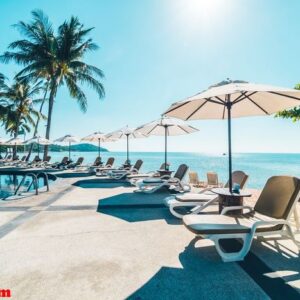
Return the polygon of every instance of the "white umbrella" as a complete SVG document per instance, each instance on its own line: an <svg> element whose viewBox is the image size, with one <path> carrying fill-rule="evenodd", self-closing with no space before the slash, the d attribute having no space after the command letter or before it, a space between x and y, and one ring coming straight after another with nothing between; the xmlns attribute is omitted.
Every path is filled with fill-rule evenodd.
<svg viewBox="0 0 300 300"><path fill-rule="evenodd" d="M96 142L98 142L98 155L100 158L101 159L100 153L101 151L101 142L111 142L116 140L109 138L107 138L105 134L101 132L96 132L94 133L89 135L81 139L81 141Z"/></svg>
<svg viewBox="0 0 300 300"><path fill-rule="evenodd" d="M160 136L165 136L165 168L167 168L167 138L168 136L172 136L188 134L199 131L195 128L189 125L185 122L181 120L173 118L165 117L163 117L159 119L146 124L139 127L134 132L138 132L147 136L153 135Z"/></svg>
<svg viewBox="0 0 300 300"><path fill-rule="evenodd" d="M19 138L13 138L5 142L5 146L6 145L12 146L23 145L23 141Z"/></svg>
<svg viewBox="0 0 300 300"><path fill-rule="evenodd" d="M69 145L69 161L71 158L71 143L76 143L80 142L79 138L76 137L71 135L66 135L62 137L55 140L54 142L64 143L68 143Z"/></svg>
<svg viewBox="0 0 300 300"><path fill-rule="evenodd" d="M42 145L51 145L52 143L51 141L45 138L41 137L38 135L36 135L36 136L24 142L24 144L37 144L38 146L38 152L38 156L40 156L40 148L39 146Z"/></svg>
<svg viewBox="0 0 300 300"><path fill-rule="evenodd" d="M20 138L16 137L18 138L13 138L9 140L6 143L5 141L5 145L12 146L17 147L15 146L22 145L23 145L23 141ZM16 149L16 153L13 155L17 155L17 148L14 149Z"/></svg>
<svg viewBox="0 0 300 300"><path fill-rule="evenodd" d="M106 134L106 138L111 139L119 139L126 138L127 144L127 163L130 164L129 155L129 138L143 138L147 136L135 131L135 129L131 128L130 129L127 125L126 127L120 129L116 131Z"/></svg>
<svg viewBox="0 0 300 300"><path fill-rule="evenodd" d="M232 164L231 141L231 118L253 116L270 115L282 110L291 108L300 105L300 91L292 89L259 84L255 84L242 81L236 81L226 80L209 88L202 92L179 102L174 103L164 114L171 117L176 117L185 120L214 119L228 119L228 143L229 165L229 188L232 192Z"/></svg>

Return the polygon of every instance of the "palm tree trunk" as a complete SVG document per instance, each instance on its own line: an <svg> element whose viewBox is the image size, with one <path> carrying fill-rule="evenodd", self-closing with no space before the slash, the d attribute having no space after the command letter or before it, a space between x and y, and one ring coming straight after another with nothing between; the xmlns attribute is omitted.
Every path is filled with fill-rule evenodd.
<svg viewBox="0 0 300 300"><path fill-rule="evenodd" d="M47 83L45 92L39 111L39 113L42 113L42 111L46 98L46 97L48 90L48 85ZM35 126L33 136L34 138L38 132L38 129L40 120L40 116L38 116ZM26 160L27 161L29 161L33 147L33 144L30 144L29 150L28 153Z"/></svg>
<svg viewBox="0 0 300 300"><path fill-rule="evenodd" d="M50 139L50 133L52 117L54 101L55 96L57 87L57 85L55 84L50 85L52 86L49 98L48 115L47 122L46 135L46 139ZM47 145L45 145L44 150L44 161L48 155L48 150L49 146Z"/></svg>

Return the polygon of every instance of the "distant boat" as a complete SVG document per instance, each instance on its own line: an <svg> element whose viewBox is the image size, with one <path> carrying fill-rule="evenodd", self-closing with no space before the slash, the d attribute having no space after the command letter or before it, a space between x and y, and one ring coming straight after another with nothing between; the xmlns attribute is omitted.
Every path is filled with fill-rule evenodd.
<svg viewBox="0 0 300 300"><path fill-rule="evenodd" d="M224 153L221 155L225 156L228 154Z"/></svg>

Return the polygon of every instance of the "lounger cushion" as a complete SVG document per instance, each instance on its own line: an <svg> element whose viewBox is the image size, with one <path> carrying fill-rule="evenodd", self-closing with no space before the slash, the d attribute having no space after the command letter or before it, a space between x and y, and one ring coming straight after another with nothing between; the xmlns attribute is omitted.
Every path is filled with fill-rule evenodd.
<svg viewBox="0 0 300 300"><path fill-rule="evenodd" d="M158 178L146 178L148 179L144 179L143 182L144 183L148 184L147 183L151 184L156 183L163 183L164 181L162 179Z"/></svg>
<svg viewBox="0 0 300 300"><path fill-rule="evenodd" d="M217 198L217 195L215 194L208 194L190 193L185 193L187 194L177 195L176 195L175 199L181 202L206 202L212 199Z"/></svg>
<svg viewBox="0 0 300 300"><path fill-rule="evenodd" d="M243 233L249 233L254 222L261 220L270 221L275 219L259 214L255 213L255 215L248 215L248 217L236 217L225 215L187 215L183 217L183 223L189 230L198 235L222 234ZM264 232L278 230L282 227L274 226L270 227L269 225L257 228L257 232Z"/></svg>
<svg viewBox="0 0 300 300"><path fill-rule="evenodd" d="M152 175L148 173L143 173L145 174L141 173L138 173L140 174L135 174L127 176L128 179L133 179L146 177L150 177Z"/></svg>
<svg viewBox="0 0 300 300"><path fill-rule="evenodd" d="M274 176L269 178L256 204L254 208L257 212L267 215L274 218L282 218L286 219L291 207L295 201L298 195L300 187L300 183L299 179L293 177L285 176Z"/></svg>

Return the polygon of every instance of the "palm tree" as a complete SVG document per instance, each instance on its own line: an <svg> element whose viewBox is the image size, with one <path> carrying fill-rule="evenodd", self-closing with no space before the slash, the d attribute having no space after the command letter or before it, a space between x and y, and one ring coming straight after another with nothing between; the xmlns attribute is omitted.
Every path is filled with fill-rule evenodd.
<svg viewBox="0 0 300 300"><path fill-rule="evenodd" d="M6 114L5 100L4 100L0 98L0 121L4 121L3 120ZM5 77L1 72L0 75L0 93L5 83Z"/></svg>
<svg viewBox="0 0 300 300"><path fill-rule="evenodd" d="M40 94L41 88L40 82L36 83L35 85L31 86L28 81L16 79L11 86L4 84L0 93L0 98L3 99L3 106L6 111L5 115L3 119L6 131L11 134L15 138L17 138L20 132L30 132L31 127L35 125L35 121L34 118L38 118L44 117L42 114L35 110L34 106L43 100L36 97ZM16 153L16 146L14 150L14 156Z"/></svg>
<svg viewBox="0 0 300 300"><path fill-rule="evenodd" d="M87 110L87 99L85 94L81 88L81 84L86 84L95 90L100 98L104 97L104 87L100 81L104 76L102 71L95 66L88 64L83 61L84 57L87 52L96 50L98 47L91 39L86 36L94 29L90 28L85 29L76 17L71 17L69 21L65 21L58 29L56 36L48 19L41 11L32 11L33 21L28 24L20 21L16 26L26 38L10 44L9 48L16 51L6 51L0 58L4 63L13 60L20 64L24 65L24 69L16 75L25 79L35 81L43 78L46 84L49 95L48 100L48 115L46 133L46 138L50 139L50 134L54 101L58 90L62 85L66 85L72 98L76 99L83 113ZM46 145L44 156L47 156L48 148Z"/></svg>

